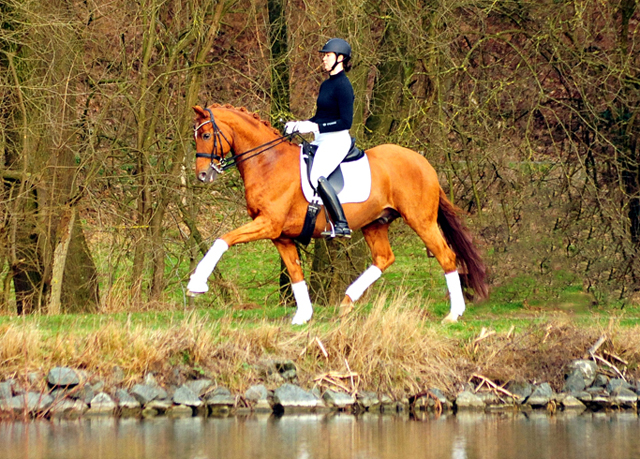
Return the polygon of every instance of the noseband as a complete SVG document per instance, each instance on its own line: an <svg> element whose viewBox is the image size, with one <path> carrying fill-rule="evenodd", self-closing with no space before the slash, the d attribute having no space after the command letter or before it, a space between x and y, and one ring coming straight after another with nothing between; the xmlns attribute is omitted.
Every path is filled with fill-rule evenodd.
<svg viewBox="0 0 640 459"><path fill-rule="evenodd" d="M259 146L239 154L235 154L231 143L220 129L215 121L213 113L210 108L204 108L210 114L210 119L202 122L194 128L194 135L197 140L198 130L205 125L211 123L213 130L213 147L211 153L196 152L196 158L207 158L211 161L209 170L205 179L208 181L214 173L220 174L232 167L250 159L287 140L290 140L293 135L297 135L297 133L284 135ZM229 159L223 157L225 153L222 143L223 138L230 147L232 155Z"/></svg>

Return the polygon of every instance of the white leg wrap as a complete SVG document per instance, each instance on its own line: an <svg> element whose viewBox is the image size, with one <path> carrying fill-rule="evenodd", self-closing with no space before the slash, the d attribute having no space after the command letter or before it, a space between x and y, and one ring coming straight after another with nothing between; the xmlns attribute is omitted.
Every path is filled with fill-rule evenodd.
<svg viewBox="0 0 640 459"><path fill-rule="evenodd" d="M365 290L381 277L382 272L376 265L372 265L362 274L347 288L346 293L351 299L351 300L355 302L361 297Z"/></svg>
<svg viewBox="0 0 640 459"><path fill-rule="evenodd" d="M201 293L208 291L207 281L223 254L227 251L229 247L225 241L221 239L217 239L209 250L200 262L191 276L187 288L190 292Z"/></svg>
<svg viewBox="0 0 640 459"><path fill-rule="evenodd" d="M313 310L306 283L304 280L291 285L292 289L297 305L296 313L292 321L292 325L299 325L304 324L310 320L313 314Z"/></svg>
<svg viewBox="0 0 640 459"><path fill-rule="evenodd" d="M452 272L445 274L445 277L450 296L451 303L450 308L451 313L459 317L464 313L465 309L465 302L461 286L460 279L459 275L457 270Z"/></svg>

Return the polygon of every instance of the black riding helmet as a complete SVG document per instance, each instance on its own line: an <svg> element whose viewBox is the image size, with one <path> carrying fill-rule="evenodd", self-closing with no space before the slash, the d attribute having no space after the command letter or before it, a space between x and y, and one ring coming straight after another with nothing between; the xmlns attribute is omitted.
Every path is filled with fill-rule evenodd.
<svg viewBox="0 0 640 459"><path fill-rule="evenodd" d="M351 47L345 40L338 38L333 38L328 40L323 47L319 52L322 53L328 53L332 52L338 55L343 55L347 58L351 58Z"/></svg>

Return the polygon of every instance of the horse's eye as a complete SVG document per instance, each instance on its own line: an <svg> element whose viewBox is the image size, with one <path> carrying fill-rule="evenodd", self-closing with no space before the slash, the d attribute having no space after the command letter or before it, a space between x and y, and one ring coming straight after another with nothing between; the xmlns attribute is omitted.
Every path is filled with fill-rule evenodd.
<svg viewBox="0 0 640 459"><path fill-rule="evenodd" d="M202 136L203 139L205 140L209 140L211 138L211 134L209 133L204 133Z"/></svg>

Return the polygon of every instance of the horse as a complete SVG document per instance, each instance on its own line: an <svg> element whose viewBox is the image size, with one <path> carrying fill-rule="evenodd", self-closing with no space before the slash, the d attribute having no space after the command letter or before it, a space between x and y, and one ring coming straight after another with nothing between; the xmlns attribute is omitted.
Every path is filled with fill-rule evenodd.
<svg viewBox="0 0 640 459"><path fill-rule="evenodd" d="M200 182L211 183L223 171L233 166L237 168L244 183L247 209L252 221L219 237L196 267L187 286L188 295L195 296L208 291L208 278L225 251L233 245L267 239L273 242L288 270L297 307L292 324L304 324L312 318L313 310L295 242L302 230L308 205L301 188L300 147L257 115L242 108L215 104L208 107L195 106L195 123L194 132L196 148L195 175ZM365 151L370 164L372 185L369 197L365 202L344 204L344 211L352 230L361 230L372 256L373 264L349 286L340 305L340 317L347 315L367 288L374 283L395 260L388 237L389 226L396 218L402 218L418 235L443 269L450 297L450 311L442 323L455 323L465 310L463 287L472 289L479 298L489 295L485 280L486 268L467 228L461 220L459 209L451 203L439 184L437 173L425 157L414 151L394 144L383 144ZM319 238L328 223L322 212L318 215L312 238Z"/></svg>

